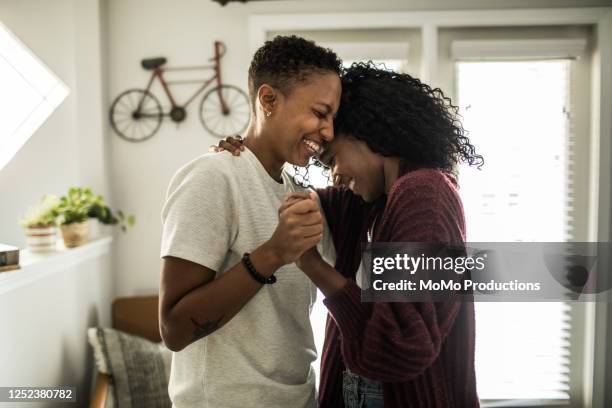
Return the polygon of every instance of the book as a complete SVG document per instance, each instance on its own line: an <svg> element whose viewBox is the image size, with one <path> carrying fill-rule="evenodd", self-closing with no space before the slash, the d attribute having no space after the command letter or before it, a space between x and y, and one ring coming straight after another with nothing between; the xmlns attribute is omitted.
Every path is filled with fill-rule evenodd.
<svg viewBox="0 0 612 408"><path fill-rule="evenodd" d="M0 244L0 267L10 265L14 265L19 264L19 248L11 245Z"/></svg>
<svg viewBox="0 0 612 408"><path fill-rule="evenodd" d="M22 267L18 264L14 265L10 265L0 266L0 273L2 272L6 272L20 269Z"/></svg>

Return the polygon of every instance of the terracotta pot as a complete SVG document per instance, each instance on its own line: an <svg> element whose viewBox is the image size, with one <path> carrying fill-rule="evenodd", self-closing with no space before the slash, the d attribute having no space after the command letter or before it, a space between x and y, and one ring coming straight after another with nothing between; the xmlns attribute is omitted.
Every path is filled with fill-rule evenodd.
<svg viewBox="0 0 612 408"><path fill-rule="evenodd" d="M88 221L83 221L85 222L66 224L68 225L61 225L61 229L64 242L64 245L68 248L72 248L77 247L87 242L89 238L89 234Z"/></svg>
<svg viewBox="0 0 612 408"><path fill-rule="evenodd" d="M57 237L58 231L56 225L48 225L46 226L42 226L26 227L25 229L26 241L28 250L32 252L46 252L55 251L57 248Z"/></svg>

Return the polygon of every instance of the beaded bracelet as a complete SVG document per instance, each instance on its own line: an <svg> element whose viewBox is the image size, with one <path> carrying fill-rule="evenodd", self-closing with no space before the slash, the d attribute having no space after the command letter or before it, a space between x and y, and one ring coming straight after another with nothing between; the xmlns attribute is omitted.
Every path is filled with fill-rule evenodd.
<svg viewBox="0 0 612 408"><path fill-rule="evenodd" d="M250 255L248 252L243 254L242 261L243 265L252 277L258 282L262 284L272 284L276 282L277 278L273 275L269 277L265 277L258 272L253 265L250 259Z"/></svg>

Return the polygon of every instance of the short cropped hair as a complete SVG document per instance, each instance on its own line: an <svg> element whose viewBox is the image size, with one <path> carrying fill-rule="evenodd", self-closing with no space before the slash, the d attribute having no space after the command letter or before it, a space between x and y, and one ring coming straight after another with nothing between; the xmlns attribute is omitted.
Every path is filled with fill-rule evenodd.
<svg viewBox="0 0 612 408"><path fill-rule="evenodd" d="M285 95L289 95L295 85L306 82L309 76L314 73L332 72L340 75L342 68L342 60L331 50L317 45L312 41L296 36L290 36L277 36L272 40L266 41L263 46L258 49L254 55L249 69L248 84L249 92L252 108L254 110L257 91L261 85L268 84L279 90Z"/></svg>

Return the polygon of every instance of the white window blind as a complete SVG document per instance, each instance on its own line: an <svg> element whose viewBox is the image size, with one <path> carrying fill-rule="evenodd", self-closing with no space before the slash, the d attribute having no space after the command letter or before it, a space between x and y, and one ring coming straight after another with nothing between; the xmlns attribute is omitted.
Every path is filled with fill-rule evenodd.
<svg viewBox="0 0 612 408"><path fill-rule="evenodd" d="M464 61L468 60L503 59L523 59L569 59L578 58L584 51L587 45L586 39L580 38L568 38L564 39L533 39L511 40L457 40L452 42L451 47L451 54L454 59Z"/></svg>
<svg viewBox="0 0 612 408"><path fill-rule="evenodd" d="M569 173L571 150L569 130L570 60L456 62L457 94L465 128L471 141L485 158L485 165L480 172L472 168L460 167L460 191L465 209L469 242L560 242L572 239L571 202L572 192ZM483 400L515 400L530 400L534 405L542 401L567 401L569 397L571 322L568 304L560 302L543 303L476 303L476 371L479 397Z"/></svg>
<svg viewBox="0 0 612 408"><path fill-rule="evenodd" d="M9 162L30 137L61 103L68 94L68 88L12 34L0 23L0 110L2 117L0 124L0 170Z"/></svg>

